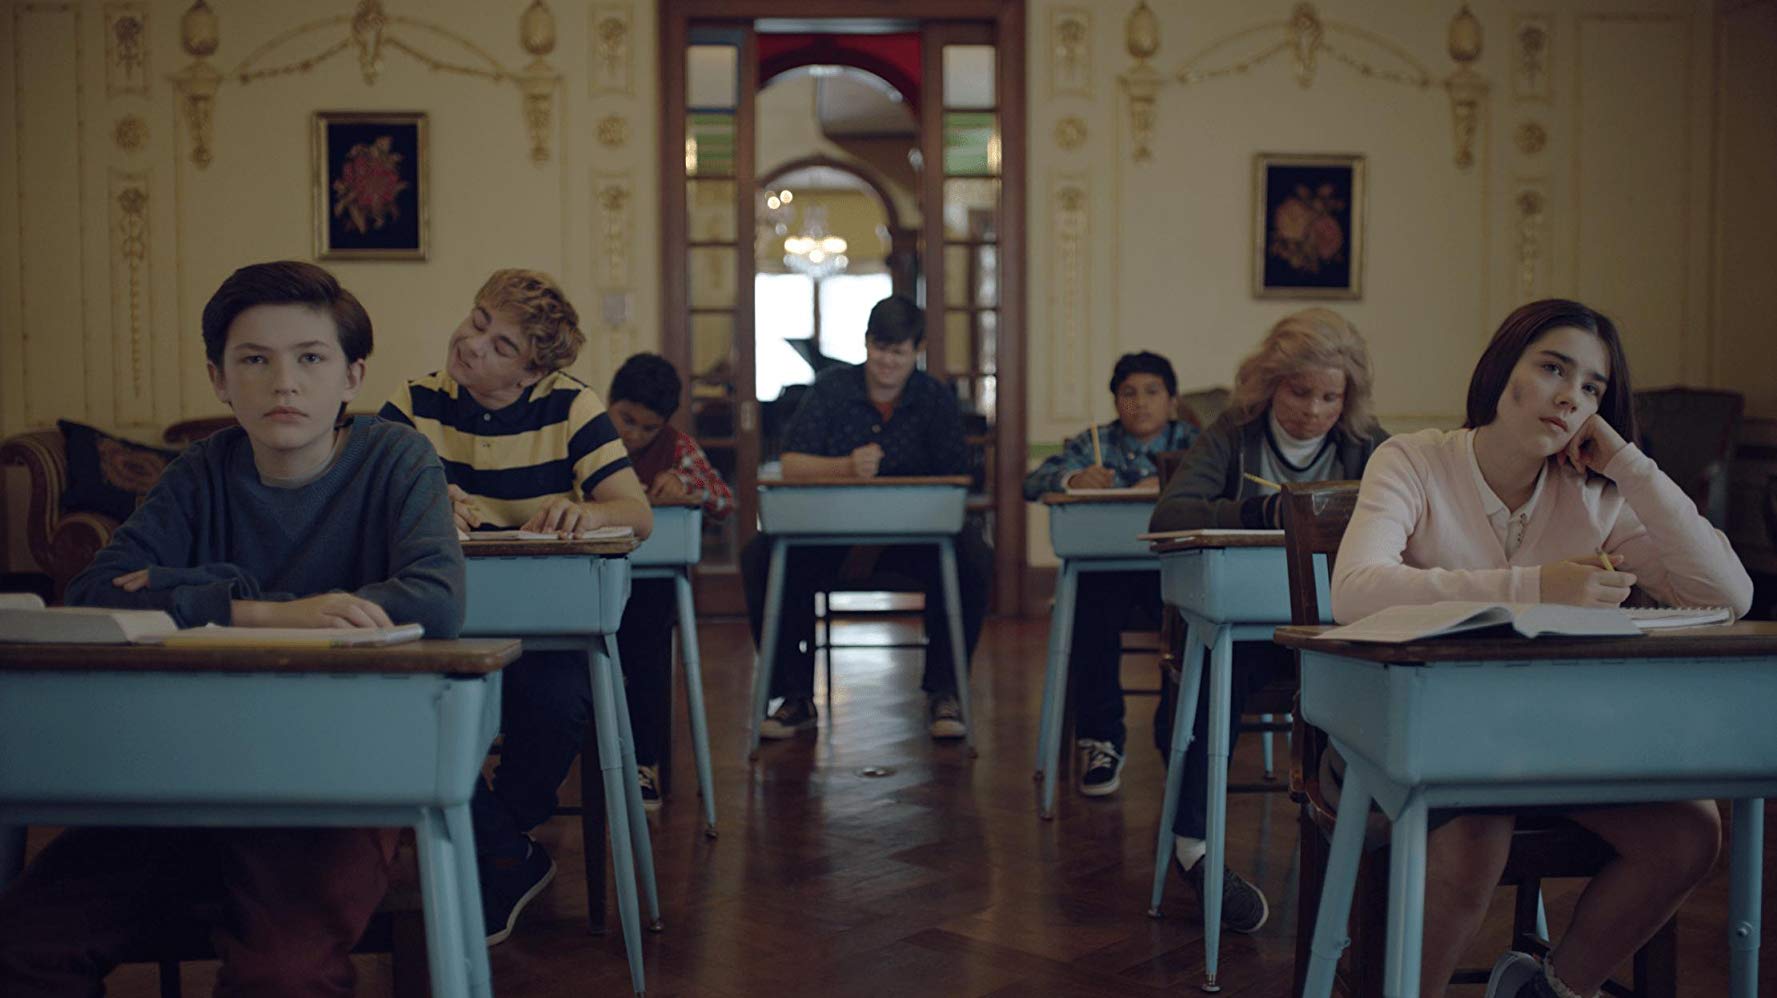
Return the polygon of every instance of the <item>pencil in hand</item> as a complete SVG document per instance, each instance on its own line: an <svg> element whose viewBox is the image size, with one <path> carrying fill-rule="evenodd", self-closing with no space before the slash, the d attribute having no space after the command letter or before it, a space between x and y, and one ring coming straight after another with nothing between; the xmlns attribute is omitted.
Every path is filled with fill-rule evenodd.
<svg viewBox="0 0 1777 998"><path fill-rule="evenodd" d="M1090 434L1093 448L1094 460L1095 465L1104 466L1099 435L1096 423L1090 424Z"/></svg>
<svg viewBox="0 0 1777 998"><path fill-rule="evenodd" d="M1610 555L1601 550L1598 553L1598 558L1605 570L1615 572L1616 568Z"/></svg>
<svg viewBox="0 0 1777 998"><path fill-rule="evenodd" d="M1243 473L1244 478L1254 483L1278 492L1282 491L1281 486L1277 483L1256 475L1248 473Z"/></svg>

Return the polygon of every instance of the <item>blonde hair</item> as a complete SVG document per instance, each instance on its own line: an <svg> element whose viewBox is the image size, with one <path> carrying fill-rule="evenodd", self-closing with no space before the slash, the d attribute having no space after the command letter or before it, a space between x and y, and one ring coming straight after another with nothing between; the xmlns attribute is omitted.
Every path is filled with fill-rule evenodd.
<svg viewBox="0 0 1777 998"><path fill-rule="evenodd" d="M532 368L542 370L554 370L566 367L574 362L586 338L578 326L577 312L553 278L543 272L525 269L503 269L494 271L475 295L476 304L490 310L509 310L515 317L522 332L528 337L532 347Z"/></svg>
<svg viewBox="0 0 1777 998"><path fill-rule="evenodd" d="M1313 368L1328 368L1343 371L1346 377L1345 396L1339 426L1352 436L1366 436L1377 427L1372 408L1373 379L1366 345L1360 334L1341 316L1326 308L1311 308L1287 316L1274 325L1257 349L1240 363L1228 408L1237 425L1244 425L1265 412L1280 383Z"/></svg>

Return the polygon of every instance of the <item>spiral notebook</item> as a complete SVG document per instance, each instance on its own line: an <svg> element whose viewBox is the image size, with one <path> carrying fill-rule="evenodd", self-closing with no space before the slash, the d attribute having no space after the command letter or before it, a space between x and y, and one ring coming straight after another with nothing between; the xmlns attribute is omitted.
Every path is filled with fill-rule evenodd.
<svg viewBox="0 0 1777 998"><path fill-rule="evenodd" d="M1731 622L1733 614L1726 608L1590 608L1558 604L1492 603L1465 601L1444 601L1428 604L1400 605L1386 608L1353 623L1321 632L1318 639L1393 643L1402 643L1507 625L1524 637L1555 636L1636 637L1649 630Z"/></svg>

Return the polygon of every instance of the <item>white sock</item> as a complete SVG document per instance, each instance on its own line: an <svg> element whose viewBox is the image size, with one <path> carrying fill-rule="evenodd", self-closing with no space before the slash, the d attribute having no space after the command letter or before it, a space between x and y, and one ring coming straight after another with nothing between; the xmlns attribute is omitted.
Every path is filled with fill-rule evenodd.
<svg viewBox="0 0 1777 998"><path fill-rule="evenodd" d="M1189 870L1206 855L1206 842L1202 839L1175 835L1174 848L1175 856L1185 869Z"/></svg>

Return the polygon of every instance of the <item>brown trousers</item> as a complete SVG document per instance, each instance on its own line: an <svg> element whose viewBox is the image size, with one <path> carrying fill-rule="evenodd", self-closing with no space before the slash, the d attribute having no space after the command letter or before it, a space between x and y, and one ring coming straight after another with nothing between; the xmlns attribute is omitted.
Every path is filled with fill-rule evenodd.
<svg viewBox="0 0 1777 998"><path fill-rule="evenodd" d="M85 828L66 831L49 844L16 882L0 892L0 993L11 998L69 998L102 995L104 978L119 962L164 954L173 941L207 931L223 964L214 990L217 997L312 998L353 995L355 975L348 955L386 892L398 829L149 829Z"/></svg>

